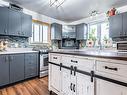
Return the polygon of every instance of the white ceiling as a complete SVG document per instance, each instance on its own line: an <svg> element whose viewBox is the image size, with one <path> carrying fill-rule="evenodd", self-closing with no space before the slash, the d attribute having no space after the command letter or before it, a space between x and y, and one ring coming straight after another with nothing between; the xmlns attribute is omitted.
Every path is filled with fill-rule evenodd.
<svg viewBox="0 0 127 95"><path fill-rule="evenodd" d="M67 22L71 22L82 19L89 16L90 14L93 10L97 10L99 13L103 13L110 9L110 8L115 7L120 7L126 5L127 5L127 0L66 0L64 4L60 7L57 9L54 7L50 7L49 4L50 0L5 0L19 5L21 5L23 7L28 9L39 13L53 18Z"/></svg>

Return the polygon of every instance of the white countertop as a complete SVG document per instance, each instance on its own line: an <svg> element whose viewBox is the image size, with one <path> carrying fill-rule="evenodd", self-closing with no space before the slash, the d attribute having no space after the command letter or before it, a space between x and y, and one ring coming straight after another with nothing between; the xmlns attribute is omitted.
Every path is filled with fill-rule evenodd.
<svg viewBox="0 0 127 95"><path fill-rule="evenodd" d="M39 51L33 51L32 48L8 48L6 51L0 52L0 54L11 54L24 53L37 53Z"/></svg>

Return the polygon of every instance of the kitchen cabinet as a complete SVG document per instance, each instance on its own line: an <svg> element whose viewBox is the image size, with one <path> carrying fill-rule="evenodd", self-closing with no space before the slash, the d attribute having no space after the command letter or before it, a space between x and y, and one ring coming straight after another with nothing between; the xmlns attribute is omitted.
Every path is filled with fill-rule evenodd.
<svg viewBox="0 0 127 95"><path fill-rule="evenodd" d="M58 66L52 65L51 68L52 72L51 70L51 86L55 88L53 89L57 89L55 90L60 91L60 75L61 77L60 72L60 68Z"/></svg>
<svg viewBox="0 0 127 95"><path fill-rule="evenodd" d="M62 95L72 95L72 89L73 91L72 85L74 84L71 83L71 79L70 70L69 70L62 68L62 69L61 73L62 71L61 76L62 74L61 79L61 83L62 81L61 86L62 84L61 89L62 93L61 91Z"/></svg>
<svg viewBox="0 0 127 95"><path fill-rule="evenodd" d="M56 23L52 23L54 24L51 24L51 40L61 40L62 38L62 25Z"/></svg>
<svg viewBox="0 0 127 95"><path fill-rule="evenodd" d="M21 36L22 35L21 26L21 12L17 11L13 9L9 9L9 17L8 30L9 35L17 36Z"/></svg>
<svg viewBox="0 0 127 95"><path fill-rule="evenodd" d="M97 89L96 95L127 95L127 88L116 84L112 83L102 80L97 79L97 83L96 88L97 86L96 90Z"/></svg>
<svg viewBox="0 0 127 95"><path fill-rule="evenodd" d="M22 15L22 21L21 19L22 23L22 34L20 35L27 37L31 37L32 35L32 16L22 13L21 17Z"/></svg>
<svg viewBox="0 0 127 95"><path fill-rule="evenodd" d="M76 82L77 86L77 95L94 95L94 84L95 83L91 82L90 77L79 73L77 73L77 84ZM97 95L98 95L98 94L97 93Z"/></svg>
<svg viewBox="0 0 127 95"><path fill-rule="evenodd" d="M82 71L86 69L86 71L90 72L93 69L94 65L94 61L89 59L76 57L69 55L71 56L57 55L56 57L56 54L50 54L49 57L50 55L50 60L48 61L55 63L55 64L59 64L62 63L62 66L68 67L66 68L65 68L61 67L61 71L59 66L53 64L49 64L50 67L49 68L50 73L49 74L50 79L49 82L50 83L49 86L50 89L48 90L56 92L54 89L55 87L59 93L56 94L61 95L94 95L94 82L91 82L91 77L86 75L84 75L74 71L77 66L78 71L79 70L83 70ZM66 69L69 68L71 69ZM56 76L57 74L57 78Z"/></svg>
<svg viewBox="0 0 127 95"><path fill-rule="evenodd" d="M123 32L122 34L122 27L123 23L122 18L122 14L118 14L120 15L116 15L109 18L109 34L111 38L118 37L122 36Z"/></svg>
<svg viewBox="0 0 127 95"><path fill-rule="evenodd" d="M127 25L126 27L127 23L127 12L123 13L123 36L127 36Z"/></svg>
<svg viewBox="0 0 127 95"><path fill-rule="evenodd" d="M14 54L4 54L0 55L0 87L13 83L18 82L22 80L27 79L29 78L38 76L39 72L38 70L39 66L39 60L38 53L24 53L26 54L21 53L18 53Z"/></svg>
<svg viewBox="0 0 127 95"><path fill-rule="evenodd" d="M16 54L8 56L10 57L10 83L18 82L19 81L24 80L24 54Z"/></svg>
<svg viewBox="0 0 127 95"><path fill-rule="evenodd" d="M8 16L9 18L8 11L9 11L8 8L4 7L0 7L0 34L3 35L7 35L8 33Z"/></svg>
<svg viewBox="0 0 127 95"><path fill-rule="evenodd" d="M38 64L39 66L38 61L38 54L28 53L30 54L25 54L25 79L33 77L38 76Z"/></svg>
<svg viewBox="0 0 127 95"><path fill-rule="evenodd" d="M0 32L1 30L0 35L16 36L27 37L31 37L32 35L32 16L28 15L16 10L5 7L0 7L0 14L1 12L0 17L0 22L1 20L0 25Z"/></svg>
<svg viewBox="0 0 127 95"><path fill-rule="evenodd" d="M127 20L127 12L119 14L118 15L112 16L109 18L109 29L110 33L109 34L111 38L115 38L118 37L116 38L122 37L126 37L127 35L127 26L126 28Z"/></svg>
<svg viewBox="0 0 127 95"><path fill-rule="evenodd" d="M10 84L9 83L9 60L8 62L9 58L8 60L8 55L0 55L0 87L4 85Z"/></svg>
<svg viewBox="0 0 127 95"><path fill-rule="evenodd" d="M76 25L76 39L79 40L86 40L87 38L88 29L87 24L81 23L83 24L80 24Z"/></svg>

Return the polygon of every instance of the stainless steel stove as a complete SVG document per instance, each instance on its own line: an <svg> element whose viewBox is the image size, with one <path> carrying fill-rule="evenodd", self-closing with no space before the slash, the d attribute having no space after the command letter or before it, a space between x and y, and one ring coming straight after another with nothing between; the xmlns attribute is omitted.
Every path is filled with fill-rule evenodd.
<svg viewBox="0 0 127 95"><path fill-rule="evenodd" d="M38 76L43 77L48 75L48 55L49 49L47 48L37 48L39 47L32 49L38 51L39 51L40 61L40 74L39 72L40 75Z"/></svg>

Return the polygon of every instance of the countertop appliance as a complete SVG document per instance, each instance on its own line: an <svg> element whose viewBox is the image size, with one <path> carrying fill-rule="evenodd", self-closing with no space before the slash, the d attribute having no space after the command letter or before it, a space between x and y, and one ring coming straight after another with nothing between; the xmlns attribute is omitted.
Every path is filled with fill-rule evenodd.
<svg viewBox="0 0 127 95"><path fill-rule="evenodd" d="M32 50L39 51L39 54L40 58L39 56L40 60L40 64L39 69L40 67L39 73L39 77L43 77L48 75L48 55L49 49L47 48L35 48Z"/></svg>
<svg viewBox="0 0 127 95"><path fill-rule="evenodd" d="M117 42L117 50L121 52L127 52L127 41L119 41L121 42Z"/></svg>

